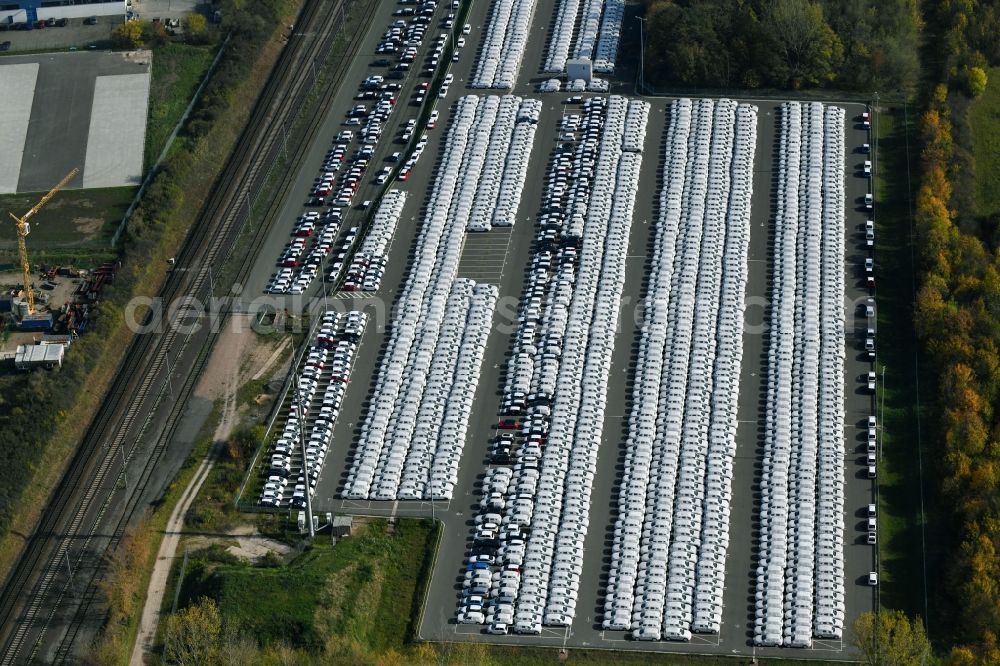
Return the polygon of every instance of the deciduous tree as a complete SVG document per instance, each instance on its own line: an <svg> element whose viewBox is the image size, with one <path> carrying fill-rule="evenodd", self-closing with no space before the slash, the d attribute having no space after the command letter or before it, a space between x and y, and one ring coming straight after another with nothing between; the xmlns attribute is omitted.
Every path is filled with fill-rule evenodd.
<svg viewBox="0 0 1000 666"><path fill-rule="evenodd" d="M197 666L215 664L218 656L219 640L222 630L221 614L214 600L202 597L195 604L170 615L167 619L164 630L164 640L166 662L182 666Z"/></svg>
<svg viewBox="0 0 1000 666"><path fill-rule="evenodd" d="M121 48L136 48L142 45L142 41L143 25L138 21L129 21L115 27L112 32L112 40L116 47Z"/></svg>
<svg viewBox="0 0 1000 666"><path fill-rule="evenodd" d="M858 617L853 626L852 642L861 655L863 663L873 666L918 666L930 652L930 645L920 618L908 619L902 611L883 609L876 615L871 612L867 612Z"/></svg>

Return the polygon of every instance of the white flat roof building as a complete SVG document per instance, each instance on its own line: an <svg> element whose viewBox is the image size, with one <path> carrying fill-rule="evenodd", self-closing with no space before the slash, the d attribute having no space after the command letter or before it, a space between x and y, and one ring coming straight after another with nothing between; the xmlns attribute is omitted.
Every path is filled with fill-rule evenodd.
<svg viewBox="0 0 1000 666"><path fill-rule="evenodd" d="M61 367L66 347L60 344L43 344L39 345L19 345L15 353L15 367L20 370L28 370L40 367L50 368L55 367Z"/></svg>

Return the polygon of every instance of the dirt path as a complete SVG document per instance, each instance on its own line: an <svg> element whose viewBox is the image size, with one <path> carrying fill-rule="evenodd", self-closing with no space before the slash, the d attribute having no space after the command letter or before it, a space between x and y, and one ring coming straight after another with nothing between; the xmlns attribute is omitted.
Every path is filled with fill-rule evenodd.
<svg viewBox="0 0 1000 666"><path fill-rule="evenodd" d="M130 661L130 666L143 666L145 654L152 649L155 638L165 591L182 532L185 515L211 470L221 448L218 443L227 440L231 430L236 411L236 377L234 372L231 394L227 396L220 421L213 437L216 444L212 446L184 491L168 520L150 579L136 640Z"/></svg>
<svg viewBox="0 0 1000 666"><path fill-rule="evenodd" d="M260 365L262 350L243 334L233 333L233 339L220 339L206 369L205 376L196 392L223 401L220 421L213 435L216 445L211 447L186 488L168 520L150 579L147 595L142 611L138 632L129 664L133 666L142 666L146 655L154 646L165 591L180 540L183 535L184 518L210 472L222 447L218 445L228 438L236 423L238 408L236 398L239 385L246 379L241 376L241 367L248 356L250 367ZM265 361L265 369L278 355L280 349Z"/></svg>

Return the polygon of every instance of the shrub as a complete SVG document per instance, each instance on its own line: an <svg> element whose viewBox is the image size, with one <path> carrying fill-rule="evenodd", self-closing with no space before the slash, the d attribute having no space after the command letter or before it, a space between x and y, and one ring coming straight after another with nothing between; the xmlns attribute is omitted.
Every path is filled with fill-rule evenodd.
<svg viewBox="0 0 1000 666"><path fill-rule="evenodd" d="M966 71L966 91L970 97L976 98L980 96L985 92L987 84L987 73L980 67L969 67Z"/></svg>
<svg viewBox="0 0 1000 666"><path fill-rule="evenodd" d="M136 21L129 21L121 25L115 27L112 32L112 42L115 47L129 49L137 48L143 45L143 29L142 22Z"/></svg>
<svg viewBox="0 0 1000 666"><path fill-rule="evenodd" d="M204 15L200 14L191 14L184 18L183 23L184 37L189 43L196 44L204 44L209 41L209 37L207 21Z"/></svg>

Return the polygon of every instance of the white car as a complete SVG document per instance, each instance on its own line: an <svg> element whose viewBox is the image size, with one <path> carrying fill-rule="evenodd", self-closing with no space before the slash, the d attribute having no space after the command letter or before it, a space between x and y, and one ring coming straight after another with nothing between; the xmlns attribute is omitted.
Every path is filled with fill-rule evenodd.
<svg viewBox="0 0 1000 666"><path fill-rule="evenodd" d="M457 620L459 624L485 624L485 615L480 611L461 611L458 615Z"/></svg>

